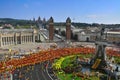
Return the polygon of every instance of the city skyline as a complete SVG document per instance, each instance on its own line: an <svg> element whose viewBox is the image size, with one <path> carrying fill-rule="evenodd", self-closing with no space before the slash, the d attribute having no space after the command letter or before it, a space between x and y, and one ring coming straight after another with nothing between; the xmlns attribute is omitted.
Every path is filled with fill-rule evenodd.
<svg viewBox="0 0 120 80"><path fill-rule="evenodd" d="M1 7L0 8L0 18L7 18L24 19L31 19L35 18L36 20L40 15L41 19L44 18L48 19L52 16L53 17L55 22L65 22L66 18L69 17L71 18L72 22L78 22L91 23L95 23L112 24L120 24L120 6L120 1L118 0L99 0L65 0L31 0L1 0L0 3Z"/></svg>

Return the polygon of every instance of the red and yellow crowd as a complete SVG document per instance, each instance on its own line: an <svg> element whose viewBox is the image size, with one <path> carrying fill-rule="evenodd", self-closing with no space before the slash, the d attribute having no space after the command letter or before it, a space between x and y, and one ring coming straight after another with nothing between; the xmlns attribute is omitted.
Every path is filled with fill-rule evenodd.
<svg viewBox="0 0 120 80"><path fill-rule="evenodd" d="M37 63L38 63L49 60L54 60L52 59L59 58L65 56L76 54L81 54L79 53L84 54L93 54L95 53L95 49L93 48L85 47L87 48L81 47L77 48L63 48L52 50L54 49L43 51L39 51L41 52L31 54L24 57L25 58L16 59L12 59L5 61L1 61L0 64L0 73L7 71L11 71L9 72L13 73L11 72L17 68L20 68L25 66L34 65ZM107 54L113 56L119 56L120 58L120 53L118 51L114 51L111 49L107 49Z"/></svg>

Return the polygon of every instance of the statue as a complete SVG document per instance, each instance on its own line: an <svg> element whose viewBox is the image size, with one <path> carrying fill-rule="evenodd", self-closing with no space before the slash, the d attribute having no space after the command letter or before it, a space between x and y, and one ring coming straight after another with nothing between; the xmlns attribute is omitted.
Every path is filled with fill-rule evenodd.
<svg viewBox="0 0 120 80"><path fill-rule="evenodd" d="M96 69L97 68L101 68L106 66L106 53L105 52L106 42L103 42L104 38L103 40L104 34L104 28L102 28L99 36L97 37L96 38L95 44L96 46L96 50L94 58L91 60L92 68Z"/></svg>
<svg viewBox="0 0 120 80"><path fill-rule="evenodd" d="M96 36L96 41L100 41L104 40L103 36L104 38L104 28L102 28L99 35Z"/></svg>

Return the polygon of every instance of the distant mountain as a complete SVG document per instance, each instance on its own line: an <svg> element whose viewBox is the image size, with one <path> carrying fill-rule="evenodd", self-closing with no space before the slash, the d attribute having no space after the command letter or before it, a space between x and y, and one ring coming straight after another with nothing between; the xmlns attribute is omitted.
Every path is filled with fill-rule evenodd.
<svg viewBox="0 0 120 80"><path fill-rule="evenodd" d="M0 18L0 20L14 20L16 19L8 18Z"/></svg>
<svg viewBox="0 0 120 80"><path fill-rule="evenodd" d="M0 18L0 22L6 22L7 23L17 21L17 22L26 21L24 22L29 21L31 20L28 20L18 19L6 18Z"/></svg>
<svg viewBox="0 0 120 80"><path fill-rule="evenodd" d="M19 19L15 19L9 18L0 18L0 22L8 22L15 21L19 21Z"/></svg>

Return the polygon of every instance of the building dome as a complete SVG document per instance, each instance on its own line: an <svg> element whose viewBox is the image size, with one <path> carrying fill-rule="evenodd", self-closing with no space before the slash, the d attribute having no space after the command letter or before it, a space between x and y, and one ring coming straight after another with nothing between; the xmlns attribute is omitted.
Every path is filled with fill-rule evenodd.
<svg viewBox="0 0 120 80"><path fill-rule="evenodd" d="M35 29L33 29L33 33L37 33L37 30Z"/></svg>
<svg viewBox="0 0 120 80"><path fill-rule="evenodd" d="M81 34L84 35L85 35L85 32L82 31Z"/></svg>

